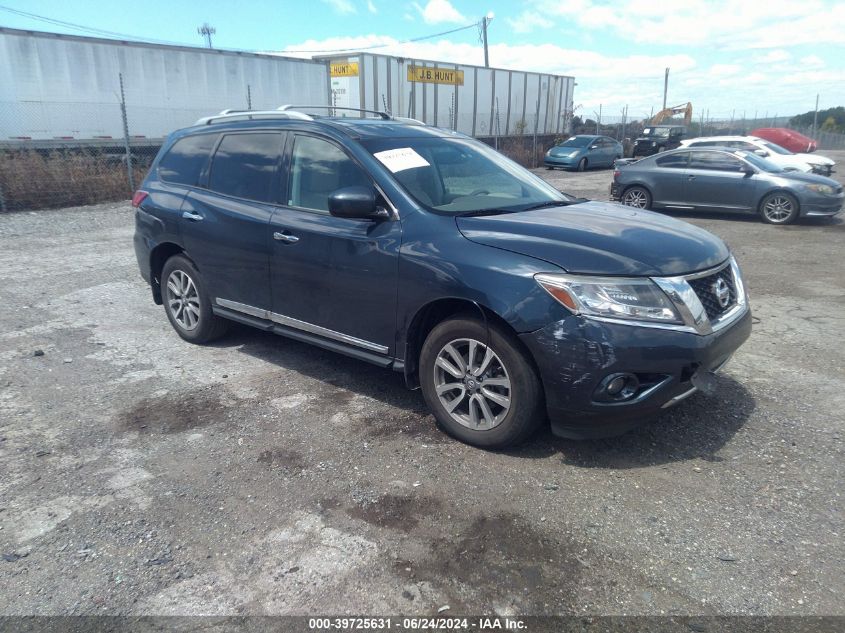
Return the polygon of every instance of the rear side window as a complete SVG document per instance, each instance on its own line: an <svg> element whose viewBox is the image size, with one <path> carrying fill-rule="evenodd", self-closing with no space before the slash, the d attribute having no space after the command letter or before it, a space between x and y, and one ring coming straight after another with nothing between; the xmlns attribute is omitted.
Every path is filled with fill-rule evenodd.
<svg viewBox="0 0 845 633"><path fill-rule="evenodd" d="M737 172L742 170L743 164L740 160L732 156L719 152L691 152L690 169L695 169L712 170L730 172Z"/></svg>
<svg viewBox="0 0 845 633"><path fill-rule="evenodd" d="M224 136L212 160L208 188L213 191L232 196L262 202L274 202L274 192L278 166L280 161L281 135L277 133L255 133L232 134Z"/></svg>
<svg viewBox="0 0 845 633"><path fill-rule="evenodd" d="M160 179L166 182L194 186L198 184L200 174L217 139L217 134L201 134L180 139L171 147L158 164L158 174Z"/></svg>
<svg viewBox="0 0 845 633"><path fill-rule="evenodd" d="M659 167L668 168L685 169L687 165L689 154L688 152L683 152L681 153L668 155L657 158L656 162Z"/></svg>

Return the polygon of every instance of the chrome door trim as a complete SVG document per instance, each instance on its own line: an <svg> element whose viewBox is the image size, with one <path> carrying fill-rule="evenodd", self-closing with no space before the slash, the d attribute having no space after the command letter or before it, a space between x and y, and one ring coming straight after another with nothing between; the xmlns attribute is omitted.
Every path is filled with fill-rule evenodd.
<svg viewBox="0 0 845 633"><path fill-rule="evenodd" d="M283 315L245 304L225 299L216 298L216 305L270 321L289 327L321 336L382 354L387 354L388 347L319 326Z"/></svg>

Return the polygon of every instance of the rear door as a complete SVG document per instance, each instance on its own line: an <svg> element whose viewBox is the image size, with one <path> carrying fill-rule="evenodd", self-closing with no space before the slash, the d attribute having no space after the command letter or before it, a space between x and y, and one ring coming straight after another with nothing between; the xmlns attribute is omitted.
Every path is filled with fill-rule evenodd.
<svg viewBox="0 0 845 633"><path fill-rule="evenodd" d="M288 172L285 202L272 217L271 275L273 320L282 325L350 345L364 351L383 355L393 353L395 345L398 256L401 243L401 223L392 211L390 219L378 220L339 218L328 214L328 196L336 190L352 186L374 187L374 183L366 171L334 140L315 135L291 132L285 161Z"/></svg>
<svg viewBox="0 0 845 633"><path fill-rule="evenodd" d="M749 210L754 190L754 180L752 175L746 174L743 170L746 164L738 158L725 152L700 150L691 152L686 181L685 198L695 207L734 210Z"/></svg>
<svg viewBox="0 0 845 633"><path fill-rule="evenodd" d="M202 187L191 191L183 203L182 236L187 253L196 264L216 305L243 310L243 306L267 310L270 306L269 273L269 222L279 198L279 179L283 133L275 131L224 132L215 150L208 169L202 180Z"/></svg>

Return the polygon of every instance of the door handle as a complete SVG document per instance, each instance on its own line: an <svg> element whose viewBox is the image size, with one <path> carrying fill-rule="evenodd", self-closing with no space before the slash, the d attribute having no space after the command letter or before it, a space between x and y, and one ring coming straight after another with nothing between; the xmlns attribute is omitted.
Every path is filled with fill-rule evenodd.
<svg viewBox="0 0 845 633"><path fill-rule="evenodd" d="M274 240L280 241L288 243L295 243L299 241L299 238L293 235L288 234L280 232L274 232L273 235Z"/></svg>
<svg viewBox="0 0 845 633"><path fill-rule="evenodd" d="M204 219L202 215L188 211L184 211L182 214L182 218L192 221L200 221Z"/></svg>
<svg viewBox="0 0 845 633"><path fill-rule="evenodd" d="M688 175L688 180L695 180L696 176L694 175Z"/></svg>

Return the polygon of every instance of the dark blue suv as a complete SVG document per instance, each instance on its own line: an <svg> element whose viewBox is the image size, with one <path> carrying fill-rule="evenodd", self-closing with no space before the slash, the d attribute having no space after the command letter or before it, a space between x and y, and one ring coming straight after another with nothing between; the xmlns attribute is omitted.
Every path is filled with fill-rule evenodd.
<svg viewBox="0 0 845 633"><path fill-rule="evenodd" d="M420 388L439 424L453 436L480 447L502 447L524 440L548 417L556 434L568 437L595 437L619 434L713 382L711 376L750 335L751 317L742 275L723 241L692 225L643 210L569 197L483 144L460 134L377 113L355 112L355 118L311 115L290 108L264 112L225 112L170 135L133 202L136 209L135 248L141 272L177 333L188 342L204 343L223 335L230 320L304 341L404 373L409 388Z"/></svg>

